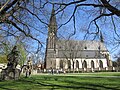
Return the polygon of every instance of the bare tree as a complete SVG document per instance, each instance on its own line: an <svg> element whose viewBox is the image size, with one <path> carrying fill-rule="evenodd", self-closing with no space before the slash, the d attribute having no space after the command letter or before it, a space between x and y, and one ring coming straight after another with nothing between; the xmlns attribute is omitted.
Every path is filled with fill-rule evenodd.
<svg viewBox="0 0 120 90"><path fill-rule="evenodd" d="M113 66L118 68L116 69L119 70L120 70L120 52L118 52L118 53L114 55L114 58L117 60L113 61Z"/></svg>
<svg viewBox="0 0 120 90"><path fill-rule="evenodd" d="M20 33L22 33L24 37L28 39L32 39L38 42L37 47L38 47L37 50L38 52L43 45L45 40L42 39L45 38L46 38L47 28L49 22L50 10L48 7L52 7L52 5L54 5L56 13L56 17L57 15L61 20L60 24L59 22L58 25L58 30L62 28L62 27L70 22L72 22L72 25L74 29L70 34L70 37L76 34L77 30L77 28L79 25L79 20L84 17L87 17L85 22L85 23L81 25L86 25L86 30L85 31L86 33L85 38L92 34L93 38L94 39L101 34L100 33L101 31L104 37L106 38L103 38L107 41L111 39L111 38L116 42L111 41L113 44L118 46L120 41L120 33L117 31L119 30L118 25L120 21L120 1L118 0L72 0L59 0L55 1L49 0L1 0L0 5L0 33L5 33L1 36L3 37L7 36L20 37ZM110 26L111 30L107 31L103 31L103 26L106 30L108 25ZM112 32L113 31L112 35L108 35ZM67 15L67 16L64 20L65 15ZM80 18L81 14L83 16ZM88 21L87 24L86 23L86 21Z"/></svg>
<svg viewBox="0 0 120 90"><path fill-rule="evenodd" d="M63 60L63 66L64 64L63 68L65 68L65 65L69 65L67 67L68 69L72 69L74 72L76 68L75 69L75 65L78 63L76 63L76 59L81 55L80 52L81 50L82 52L83 47L82 49L82 44L80 45L81 44L76 42L78 41L72 40L60 40L59 42L58 49L59 47L58 53L62 52L59 57L64 57L65 60Z"/></svg>
<svg viewBox="0 0 120 90"><path fill-rule="evenodd" d="M42 48L42 41L40 41L37 37L39 36L37 36L38 34L36 33L44 34L47 32L43 32L37 28L35 27L37 26L34 27L35 24L36 26L36 20L37 22L40 21L38 22L46 24L42 27L40 28L46 27L44 26L48 24L41 20L43 20L40 16L38 16L43 13L42 12L44 10L38 11L36 11L41 9L44 8L44 7L45 6L40 4L43 1L39 1L39 4L40 5L35 5L38 3L37 0L36 1L26 0L2 0L0 3L0 31L2 34L3 32L2 37L6 38L5 37L11 38L9 37L12 36L16 38L20 38L19 39L24 41L23 39L25 38L29 39L30 38L38 42L38 49L39 51L41 46ZM37 32L33 32L34 29ZM40 14L38 15L39 12L41 12ZM22 33L22 37L21 35ZM21 37L22 39L20 39Z"/></svg>
<svg viewBox="0 0 120 90"><path fill-rule="evenodd" d="M102 36L105 36L106 35L106 33L112 34L108 31L102 31L104 30L103 28L105 24L107 27L108 24L110 25L111 25L111 31L112 29L114 34L113 37L116 42L119 42L119 34L116 20L114 19L118 19L119 21L119 12L120 14L119 6L120 2L118 1L108 0L110 1L104 0L91 0L91 2L86 0L79 0L77 1L72 1L68 3L56 3L54 4L61 6L59 7L63 7L62 9L58 10L58 12L56 13L62 12L64 13L67 8L73 5L73 8L70 10L72 11L67 21L60 26L61 28L61 26L66 24L71 21L73 21L74 32L70 35L72 35L76 34L76 27L77 27L76 25L78 21L79 18L77 17L77 13L83 15L82 13L86 13L87 14L87 18L86 20L88 21L86 25L86 36L85 34L86 38L88 35L92 35L94 40L98 35L99 37L101 31L103 33L101 34L105 34L105 35ZM105 38L109 37L110 39L110 37L108 34L104 39L109 40ZM83 23L82 25L84 24L84 20L82 23ZM107 22L111 22L109 23ZM108 23L107 25L106 23ZM106 27L105 28L106 30Z"/></svg>

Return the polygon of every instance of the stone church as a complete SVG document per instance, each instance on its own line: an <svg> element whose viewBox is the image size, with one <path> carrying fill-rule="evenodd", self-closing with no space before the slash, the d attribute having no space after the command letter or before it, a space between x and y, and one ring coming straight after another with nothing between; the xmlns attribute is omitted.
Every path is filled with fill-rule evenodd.
<svg viewBox="0 0 120 90"><path fill-rule="evenodd" d="M104 70L108 70L108 68L112 66L112 62L111 61L109 52L105 46L103 42L99 41L87 41L69 40L63 40L57 39L57 24L56 20L55 11L53 7L52 11L49 24L48 27L48 35L46 47L45 62L45 68L48 70L52 68L53 69L60 70L64 70L87 71Z"/></svg>

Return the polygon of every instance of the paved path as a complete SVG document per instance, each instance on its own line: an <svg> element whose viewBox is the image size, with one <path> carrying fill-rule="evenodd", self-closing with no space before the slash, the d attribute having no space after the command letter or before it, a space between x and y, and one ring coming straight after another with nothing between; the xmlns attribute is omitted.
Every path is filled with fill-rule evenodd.
<svg viewBox="0 0 120 90"><path fill-rule="evenodd" d="M110 75L106 76L107 75L103 76L98 74L100 73L97 73L93 74L95 73L91 74L92 73L88 74L90 73L86 74L82 73L83 74L55 74L52 75L58 76L75 76L86 77L90 77L103 78L120 78L120 76L112 76ZM35 74L32 75L51 75L53 74L48 73L39 73Z"/></svg>

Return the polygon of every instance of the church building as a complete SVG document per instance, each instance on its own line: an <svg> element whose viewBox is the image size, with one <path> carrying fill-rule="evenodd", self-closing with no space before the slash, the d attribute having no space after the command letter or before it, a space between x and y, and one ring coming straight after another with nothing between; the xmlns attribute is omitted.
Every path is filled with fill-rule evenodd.
<svg viewBox="0 0 120 90"><path fill-rule="evenodd" d="M105 46L103 41L95 41L85 40L87 41L81 40L82 41L74 40L62 40L57 38L57 24L56 20L55 11L53 7L52 11L49 24L48 27L48 35L46 47L45 62L45 68L48 70L52 68L52 69L61 70L65 70L74 71L72 70L79 71L85 71L108 70L108 68L112 66L112 62L111 61L109 52Z"/></svg>

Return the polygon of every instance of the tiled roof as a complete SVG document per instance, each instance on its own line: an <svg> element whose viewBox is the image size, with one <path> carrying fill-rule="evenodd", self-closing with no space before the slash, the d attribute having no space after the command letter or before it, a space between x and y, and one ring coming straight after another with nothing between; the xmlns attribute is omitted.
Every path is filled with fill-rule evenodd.
<svg viewBox="0 0 120 90"><path fill-rule="evenodd" d="M101 58L105 57L101 54L100 55L100 51L106 51L107 53L107 49L104 44L98 41L84 41L70 40L58 40L56 44L58 45L56 46L57 52L57 57L66 58L64 57L69 58L67 57L71 58L69 57L74 58L72 57L77 58L81 58L79 57L84 58L97 58L95 57L99 58L97 57Z"/></svg>
<svg viewBox="0 0 120 90"><path fill-rule="evenodd" d="M103 50L107 50L107 49L104 44L105 43L102 43L98 41L84 41L70 40L58 40L56 44L57 44L57 49L60 50L68 50L66 49L71 50L69 49L78 50L86 50L84 49L89 50L100 50L98 49Z"/></svg>

